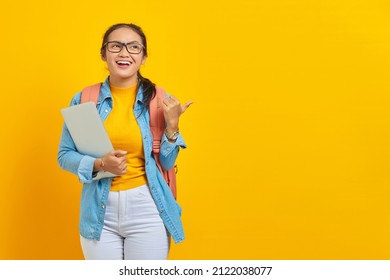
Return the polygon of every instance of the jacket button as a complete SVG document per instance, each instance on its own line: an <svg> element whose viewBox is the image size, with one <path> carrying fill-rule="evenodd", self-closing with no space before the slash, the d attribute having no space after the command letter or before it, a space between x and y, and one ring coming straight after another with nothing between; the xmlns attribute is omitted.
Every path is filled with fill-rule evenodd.
<svg viewBox="0 0 390 280"><path fill-rule="evenodd" d="M105 206L103 203L101 206L104 210Z"/></svg>

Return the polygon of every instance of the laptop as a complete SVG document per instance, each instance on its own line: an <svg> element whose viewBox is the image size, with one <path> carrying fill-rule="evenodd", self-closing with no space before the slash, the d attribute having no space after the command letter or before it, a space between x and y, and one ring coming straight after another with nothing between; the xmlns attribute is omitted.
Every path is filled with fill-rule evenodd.
<svg viewBox="0 0 390 280"><path fill-rule="evenodd" d="M65 123L69 131L79 153L97 158L102 157L107 153L113 150L112 144L107 134L102 121L97 111L96 106L93 102L88 102L68 107L61 110ZM102 178L118 176L108 172L100 171L92 180L97 180Z"/></svg>

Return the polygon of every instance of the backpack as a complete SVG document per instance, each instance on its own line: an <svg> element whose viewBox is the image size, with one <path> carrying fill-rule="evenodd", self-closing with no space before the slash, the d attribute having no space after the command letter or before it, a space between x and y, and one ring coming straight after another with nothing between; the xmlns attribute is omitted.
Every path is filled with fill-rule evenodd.
<svg viewBox="0 0 390 280"><path fill-rule="evenodd" d="M165 131L165 124L164 115L162 107L158 102L158 98L163 99L167 96L163 88L156 87L156 93L155 97L151 100L149 105L150 123L150 127L153 139L153 153L156 164L160 172L169 186L174 197L176 199L177 195L176 186L176 165L170 169L166 171L163 170L159 159L160 145L162 137ZM82 90L80 103L90 102L94 102L96 105L100 93L101 83L99 83L87 87Z"/></svg>

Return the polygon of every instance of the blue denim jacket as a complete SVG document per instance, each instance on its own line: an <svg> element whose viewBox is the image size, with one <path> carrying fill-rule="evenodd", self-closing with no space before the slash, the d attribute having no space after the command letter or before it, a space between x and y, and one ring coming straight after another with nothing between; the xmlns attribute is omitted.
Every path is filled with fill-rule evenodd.
<svg viewBox="0 0 390 280"><path fill-rule="evenodd" d="M100 240L100 236L102 231L107 200L110 189L112 178L105 178L98 180L93 180L93 169L95 158L87 155L80 154L77 150L69 132L65 124L64 124L58 152L58 164L64 169L77 175L79 179L83 184L80 208L80 218L79 229L82 236L88 239ZM184 240L184 235L182 223L180 218L181 214L181 208L174 198L169 187L160 172L159 172L153 157L152 144L152 136L149 125L149 113L148 108L144 108L142 89L139 89L136 96L136 101L134 107L134 113L141 131L145 157L145 167L148 185L161 217L167 229L171 235L176 244ZM186 148L186 144L180 134L175 143L169 142L164 134L161 141L160 154L160 161L163 169L167 170L173 166L177 157L179 151L179 147ZM102 85L97 105L97 110L103 122L112 110L112 99L108 79L108 77ZM72 106L80 103L81 91L72 98L71 105Z"/></svg>

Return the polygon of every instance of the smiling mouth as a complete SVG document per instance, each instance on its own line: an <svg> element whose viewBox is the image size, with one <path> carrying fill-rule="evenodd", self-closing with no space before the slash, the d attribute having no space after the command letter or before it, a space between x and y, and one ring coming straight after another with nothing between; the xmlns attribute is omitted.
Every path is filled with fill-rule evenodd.
<svg viewBox="0 0 390 280"><path fill-rule="evenodd" d="M129 61L116 61L117 64L122 66L125 65L129 65L133 64Z"/></svg>

